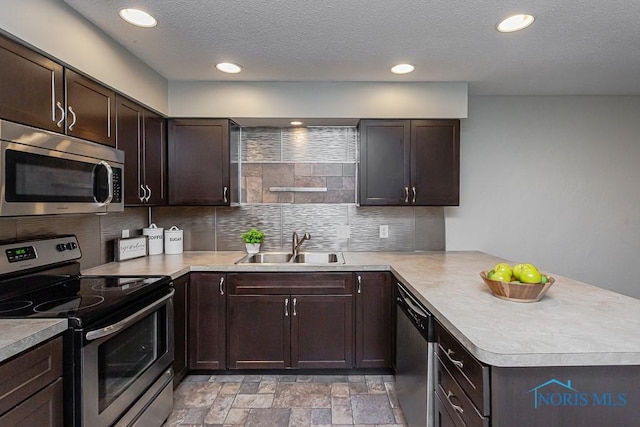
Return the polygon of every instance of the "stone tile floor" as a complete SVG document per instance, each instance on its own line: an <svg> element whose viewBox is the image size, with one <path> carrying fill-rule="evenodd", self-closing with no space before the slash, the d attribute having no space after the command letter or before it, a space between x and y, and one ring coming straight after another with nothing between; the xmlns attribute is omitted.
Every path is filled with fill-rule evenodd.
<svg viewBox="0 0 640 427"><path fill-rule="evenodd" d="M186 426L243 426L247 427L360 426L401 427L407 425L397 400L394 377L389 375L191 375L186 377L174 392L174 409L163 427Z"/></svg>

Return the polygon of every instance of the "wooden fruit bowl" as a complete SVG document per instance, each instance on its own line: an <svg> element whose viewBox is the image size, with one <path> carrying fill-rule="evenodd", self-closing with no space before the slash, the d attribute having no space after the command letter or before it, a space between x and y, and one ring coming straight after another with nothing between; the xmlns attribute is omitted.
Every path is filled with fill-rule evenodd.
<svg viewBox="0 0 640 427"><path fill-rule="evenodd" d="M549 276L549 281L545 284L532 284L508 282L503 282L487 278L487 271L481 271L480 276L490 289L493 295L499 298L510 301L519 302L536 302L542 299L555 280L554 278Z"/></svg>

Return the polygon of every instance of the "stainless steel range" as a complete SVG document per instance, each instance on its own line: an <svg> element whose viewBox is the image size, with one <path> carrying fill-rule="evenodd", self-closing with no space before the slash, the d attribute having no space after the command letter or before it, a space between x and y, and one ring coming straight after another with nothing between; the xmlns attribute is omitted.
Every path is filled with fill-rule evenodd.
<svg viewBox="0 0 640 427"><path fill-rule="evenodd" d="M69 235L0 244L0 318L68 318L70 327L65 336L64 358L65 362L65 425L94 427L109 426L160 426L170 413L173 405L172 379L173 343L173 290L169 276L124 277L118 276L80 276L79 261L81 253L76 236Z"/></svg>

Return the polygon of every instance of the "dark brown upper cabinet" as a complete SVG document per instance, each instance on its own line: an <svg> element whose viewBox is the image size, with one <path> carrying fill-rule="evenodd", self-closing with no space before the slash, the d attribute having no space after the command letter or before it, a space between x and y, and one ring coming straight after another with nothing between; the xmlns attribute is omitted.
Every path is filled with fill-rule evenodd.
<svg viewBox="0 0 640 427"><path fill-rule="evenodd" d="M64 132L64 91L63 66L7 38L0 36L0 92L0 118L52 131Z"/></svg>
<svg viewBox="0 0 640 427"><path fill-rule="evenodd" d="M208 205L229 206L231 198L230 177L230 130L234 123L224 119L170 119L168 129L168 181L169 196L168 200L170 205Z"/></svg>
<svg viewBox="0 0 640 427"><path fill-rule="evenodd" d="M359 203L364 206L378 206L389 205L454 206L459 204L459 135L460 121L453 120L362 120L359 125L361 145L359 175Z"/></svg>
<svg viewBox="0 0 640 427"><path fill-rule="evenodd" d="M126 205L161 205L166 204L166 134L165 119L161 116L122 96L118 95L116 112L117 118L117 148L125 152L124 191L124 201Z"/></svg>
<svg viewBox="0 0 640 427"><path fill-rule="evenodd" d="M114 147L116 146L116 95L114 91L84 76L69 69L65 69L66 99L66 134L89 140Z"/></svg>

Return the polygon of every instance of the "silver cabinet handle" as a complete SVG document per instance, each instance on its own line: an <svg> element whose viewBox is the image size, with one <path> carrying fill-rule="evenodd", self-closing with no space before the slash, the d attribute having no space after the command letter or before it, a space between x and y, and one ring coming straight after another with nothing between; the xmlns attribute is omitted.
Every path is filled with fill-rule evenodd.
<svg viewBox="0 0 640 427"><path fill-rule="evenodd" d="M145 184L145 187L148 192L148 194L145 198L145 202L148 202L150 198L152 193L151 190L148 185Z"/></svg>
<svg viewBox="0 0 640 427"><path fill-rule="evenodd" d="M221 277L219 283L219 289L220 295L224 295L224 290L223 286L224 282L224 277Z"/></svg>
<svg viewBox="0 0 640 427"><path fill-rule="evenodd" d="M228 191L228 187L224 186L226 187L223 187L223 197L224 203L228 203L228 199L227 195Z"/></svg>
<svg viewBox="0 0 640 427"><path fill-rule="evenodd" d="M140 189L142 190L142 194L139 198L140 201L143 202L145 201L146 191L143 185L140 185Z"/></svg>
<svg viewBox="0 0 640 427"><path fill-rule="evenodd" d="M292 315L295 316L297 316L297 310L296 312L297 304L297 299L295 298L293 298L293 311Z"/></svg>
<svg viewBox="0 0 640 427"><path fill-rule="evenodd" d="M448 402L453 408L453 409L462 414L464 411L463 407L458 405L456 405L452 402L451 398L453 397L453 398L457 397L451 391L447 391L446 396L445 396Z"/></svg>
<svg viewBox="0 0 640 427"><path fill-rule="evenodd" d="M285 309L284 313L285 317L288 317L289 315L288 305L289 303L289 298L285 298L284 305L285 305Z"/></svg>
<svg viewBox="0 0 640 427"><path fill-rule="evenodd" d="M77 117L71 106L70 107L69 105L68 110L72 115L72 123L69 125L68 130L73 130L73 126L76 124L77 118Z"/></svg>
<svg viewBox="0 0 640 427"><path fill-rule="evenodd" d="M361 285L362 283L362 279L360 275L358 275L357 278L357 293L360 294L362 293Z"/></svg>
<svg viewBox="0 0 640 427"><path fill-rule="evenodd" d="M414 185L412 188L413 197L412 198L412 203L416 203L416 199L417 193L416 188Z"/></svg>
<svg viewBox="0 0 640 427"><path fill-rule="evenodd" d="M465 366L464 365L463 362L452 358L452 354L453 356L455 353L453 350L449 349L446 350L446 355L449 360L456 366L461 369Z"/></svg>
<svg viewBox="0 0 640 427"><path fill-rule="evenodd" d="M56 107L60 110L61 114L61 118L56 124L57 127L61 128L65 118L65 111L63 106L62 106L60 101L59 100L56 104ZM55 110L54 112L54 122L55 120Z"/></svg>
<svg viewBox="0 0 640 427"><path fill-rule="evenodd" d="M404 202L407 203L409 202L409 189L408 187L404 187L404 193L405 197L404 198Z"/></svg>

